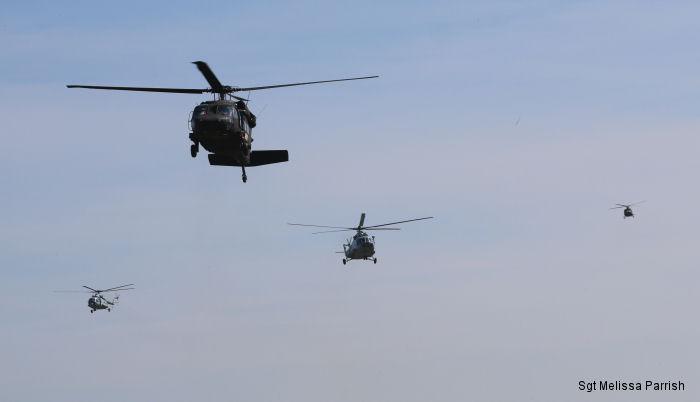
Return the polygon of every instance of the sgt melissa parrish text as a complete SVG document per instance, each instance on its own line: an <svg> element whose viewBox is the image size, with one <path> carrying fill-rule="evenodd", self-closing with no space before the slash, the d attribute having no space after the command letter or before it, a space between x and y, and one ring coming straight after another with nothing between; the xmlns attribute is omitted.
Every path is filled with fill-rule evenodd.
<svg viewBox="0 0 700 402"><path fill-rule="evenodd" d="M685 384L680 381L671 382L673 381L662 382L647 380L642 384L641 382L619 381L592 381L588 382L582 380L578 382L578 389L582 391L591 392L600 390L601 391L639 391L643 390L648 391L685 391Z"/></svg>

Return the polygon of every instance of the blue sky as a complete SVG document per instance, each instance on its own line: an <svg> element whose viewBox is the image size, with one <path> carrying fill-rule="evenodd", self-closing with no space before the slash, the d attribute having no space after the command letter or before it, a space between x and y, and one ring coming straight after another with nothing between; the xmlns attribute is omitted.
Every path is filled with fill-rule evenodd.
<svg viewBox="0 0 700 402"><path fill-rule="evenodd" d="M696 239L700 217L692 211L697 202L700 57L697 48L699 6L693 2L443 2L260 2L149 2L94 3L10 2L0 11L0 113L3 123L0 166L2 263L0 400L86 400L243 400L262 401L589 400L577 387L578 380L685 380L685 393L612 394L616 400L687 400L697 398L698 354ZM209 166L204 158L190 159L187 114L209 96L68 90L66 83L206 88L206 82L190 61L205 60L224 84L246 86L380 74L380 79L254 92L249 107L259 115L254 144L257 149L289 149L290 163L248 169L249 183L240 183L240 170ZM338 253L345 234L312 235L285 222L353 225L364 211L369 224L433 215L437 219L403 225L401 231L377 234L378 264L341 264ZM51 290L110 286L136 282L115 311L89 314L84 295L56 294ZM632 221L608 207L646 199Z"/></svg>

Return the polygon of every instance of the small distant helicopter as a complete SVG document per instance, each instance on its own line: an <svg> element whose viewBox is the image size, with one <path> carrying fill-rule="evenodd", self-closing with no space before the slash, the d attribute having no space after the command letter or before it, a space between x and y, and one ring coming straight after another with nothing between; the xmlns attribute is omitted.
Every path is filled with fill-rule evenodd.
<svg viewBox="0 0 700 402"><path fill-rule="evenodd" d="M632 217L634 217L634 214L630 206L634 206L642 203L647 201L641 201L636 203L628 204L614 204L618 206L609 209L617 209L624 208L623 211L623 218Z"/></svg>
<svg viewBox="0 0 700 402"><path fill-rule="evenodd" d="M102 290L98 290L87 286L82 286L88 290L86 291L79 290L77 291L57 291L55 292L86 293L93 293L91 297L88 300L88 307L90 307L90 312L93 313L97 310L101 310L105 309L110 313L112 307L118 304L119 299L119 295L117 295L111 300L104 297L101 293L135 289L128 286L132 286L135 284L128 284Z"/></svg>
<svg viewBox="0 0 700 402"><path fill-rule="evenodd" d="M257 166L288 161L288 150L267 150L251 151L252 130L256 125L256 117L247 107L248 99L232 95L236 92L343 81L377 78L378 76L370 76L329 80L251 87L242 88L222 85L218 79L206 63L202 61L193 62L212 87L201 89L179 88L119 87L111 86L67 85L68 88L79 88L134 91L200 94L207 93L215 93L215 100L202 102L191 112L189 138L193 143L190 148L192 158L197 156L200 144L210 153L208 157L210 165L231 166L240 166L242 170L242 181L247 182L245 166Z"/></svg>
<svg viewBox="0 0 700 402"><path fill-rule="evenodd" d="M427 219L431 219L434 217L425 217L395 222L369 226L364 226L365 213L362 213L358 227L341 227L314 225L293 223L287 223L290 225L327 228L340 229L311 233L314 234L347 231L356 231L356 234L353 236L352 241L348 238L347 243L343 244L344 251L339 253L343 253L345 256L342 261L345 266L347 261L360 259L365 260L373 260L375 265L377 262L377 258L373 257L375 253L375 247L374 236L370 236L364 231L375 230L400 230L400 228L389 228L383 227L397 224Z"/></svg>

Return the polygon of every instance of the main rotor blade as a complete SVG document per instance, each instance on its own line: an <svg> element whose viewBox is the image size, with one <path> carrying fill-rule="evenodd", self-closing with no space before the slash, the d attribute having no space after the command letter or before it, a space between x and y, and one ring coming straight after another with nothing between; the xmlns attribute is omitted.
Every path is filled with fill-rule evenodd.
<svg viewBox="0 0 700 402"><path fill-rule="evenodd" d="M197 66L198 69L204 76L207 81L211 86L212 92L220 93L224 93L224 87L206 63L202 61L197 61L192 63Z"/></svg>
<svg viewBox="0 0 700 402"><path fill-rule="evenodd" d="M646 200L642 200L644 201L640 201L635 203L630 204L630 206L632 206L640 204L646 202Z"/></svg>
<svg viewBox="0 0 700 402"><path fill-rule="evenodd" d="M52 292L59 293L94 293L90 291L77 290L55 290Z"/></svg>
<svg viewBox="0 0 700 402"><path fill-rule="evenodd" d="M356 228L349 228L351 229L346 229L334 230L318 232L314 232L311 234L317 234L334 232L353 231L358 231L358 229ZM369 230L367 231L374 230L402 230L399 228L362 228L359 230Z"/></svg>
<svg viewBox="0 0 700 402"><path fill-rule="evenodd" d="M105 86L77 85L65 85L69 88L79 88L94 89L117 90L133 91L152 92L182 93L201 94L205 92L213 92L208 89L198 89L176 88L160 88L138 87L127 87Z"/></svg>
<svg viewBox="0 0 700 402"><path fill-rule="evenodd" d="M370 226L361 229L377 228L376 227L386 226L414 221L429 219L431 219L434 217L422 217L424 218L419 218L401 221L383 224Z"/></svg>
<svg viewBox="0 0 700 402"><path fill-rule="evenodd" d="M626 208L626 206L619 206L610 208L608 209L615 209Z"/></svg>
<svg viewBox="0 0 700 402"><path fill-rule="evenodd" d="M328 231L314 232L311 233L313 234L317 234L335 232L353 231L357 231L357 229L355 228L351 228L347 229L333 230Z"/></svg>
<svg viewBox="0 0 700 402"><path fill-rule="evenodd" d="M118 289L113 289L105 290L101 291L101 293L110 292L116 292L124 290L132 290L136 288L120 288Z"/></svg>
<svg viewBox="0 0 700 402"><path fill-rule="evenodd" d="M128 284L115 287L103 290L101 291L103 292L119 290L124 290L135 289L133 288L128 288L125 287L132 286L135 284L131 283L133 284ZM122 288L126 288L126 289L120 289Z"/></svg>
<svg viewBox="0 0 700 402"><path fill-rule="evenodd" d="M83 287L88 289L92 291L92 292L96 292L97 293L101 292L101 291L93 289L93 288L83 285Z"/></svg>
<svg viewBox="0 0 700 402"><path fill-rule="evenodd" d="M376 76L372 76L349 78L339 79L318 81L308 82L295 83L274 85L266 86L253 87L241 88L232 88L232 92L247 91L277 88L294 86L314 84L323 83L344 81L355 80L368 79L380 77L377 74Z"/></svg>
<svg viewBox="0 0 700 402"><path fill-rule="evenodd" d="M356 228L342 227L327 226L315 225L304 224L292 223L288 223L288 225L302 226L311 227L331 228L338 229L353 230L357 230Z"/></svg>

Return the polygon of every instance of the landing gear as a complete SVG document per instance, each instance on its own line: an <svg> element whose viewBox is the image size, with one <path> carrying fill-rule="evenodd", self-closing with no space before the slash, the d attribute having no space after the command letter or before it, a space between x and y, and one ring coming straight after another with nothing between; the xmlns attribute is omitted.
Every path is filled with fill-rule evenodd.
<svg viewBox="0 0 700 402"><path fill-rule="evenodd" d="M107 312L111 312L111 308L106 309L109 311Z"/></svg>
<svg viewBox="0 0 700 402"><path fill-rule="evenodd" d="M342 261L345 266L347 261L348 260L344 259L342 260Z"/></svg>
<svg viewBox="0 0 700 402"><path fill-rule="evenodd" d="M375 265L377 262L377 258L374 258L373 261Z"/></svg>
<svg viewBox="0 0 700 402"><path fill-rule="evenodd" d="M91 313L94 313L94 310L90 310Z"/></svg>
<svg viewBox="0 0 700 402"><path fill-rule="evenodd" d="M191 155L194 159L196 157L199 150L199 144L198 142L193 142L195 143L190 146Z"/></svg>
<svg viewBox="0 0 700 402"><path fill-rule="evenodd" d="M245 167L243 165L242 167L242 180L244 183L247 182L247 176L245 171Z"/></svg>

